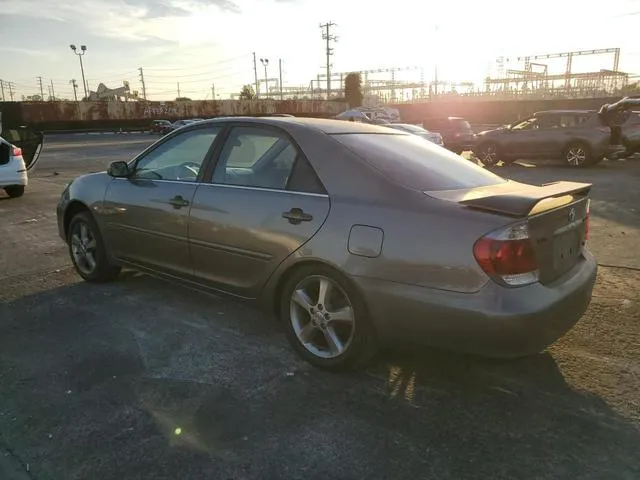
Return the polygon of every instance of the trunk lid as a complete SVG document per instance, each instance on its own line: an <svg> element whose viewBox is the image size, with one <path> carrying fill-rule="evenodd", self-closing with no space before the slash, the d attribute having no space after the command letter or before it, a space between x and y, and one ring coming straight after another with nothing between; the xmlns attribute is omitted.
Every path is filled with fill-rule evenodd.
<svg viewBox="0 0 640 480"><path fill-rule="evenodd" d="M572 182L558 182L537 186L510 181L497 185L466 190L457 190L425 192L429 196L443 200L457 203L468 208L492 213L512 218L514 223L526 221L530 239L534 248L539 270L539 281L543 284L548 284L571 269L581 258L586 244L591 184Z"/></svg>

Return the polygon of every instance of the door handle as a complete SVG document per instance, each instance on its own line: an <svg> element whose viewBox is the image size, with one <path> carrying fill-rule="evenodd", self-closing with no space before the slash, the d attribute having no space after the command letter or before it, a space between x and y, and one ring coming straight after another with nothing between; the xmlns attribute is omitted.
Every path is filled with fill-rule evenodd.
<svg viewBox="0 0 640 480"><path fill-rule="evenodd" d="M312 215L306 214L302 209L298 208L293 208L287 212L283 212L282 217L288 219L291 224L299 224L304 221L310 221L313 219Z"/></svg>
<svg viewBox="0 0 640 480"><path fill-rule="evenodd" d="M189 206L190 202L186 200L180 195L176 195L176 196L169 200L169 203L174 206L174 208L178 209L182 207Z"/></svg>

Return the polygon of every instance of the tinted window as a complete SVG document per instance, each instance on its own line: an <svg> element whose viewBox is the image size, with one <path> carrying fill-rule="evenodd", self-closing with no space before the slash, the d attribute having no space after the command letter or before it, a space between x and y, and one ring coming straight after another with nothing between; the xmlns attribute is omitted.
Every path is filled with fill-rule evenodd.
<svg viewBox="0 0 640 480"><path fill-rule="evenodd" d="M167 180L196 181L200 168L219 130L218 126L204 129L186 131L173 137L139 159L136 164L136 178L141 178L153 180Z"/></svg>
<svg viewBox="0 0 640 480"><path fill-rule="evenodd" d="M236 127L231 132L225 144L215 169L212 182L222 184L280 189L285 189L297 156L298 152L294 145L284 136L273 130L257 127Z"/></svg>
<svg viewBox="0 0 640 480"><path fill-rule="evenodd" d="M339 134L333 136L350 150L364 160L372 167L392 180L411 188L427 191L472 188L503 183L504 179L455 154L413 135L392 134L387 135L379 134Z"/></svg>

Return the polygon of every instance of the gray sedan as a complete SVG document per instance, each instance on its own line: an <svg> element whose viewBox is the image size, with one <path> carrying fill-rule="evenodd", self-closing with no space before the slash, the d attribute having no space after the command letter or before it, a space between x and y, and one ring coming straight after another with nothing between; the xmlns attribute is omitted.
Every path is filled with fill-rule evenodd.
<svg viewBox="0 0 640 480"><path fill-rule="evenodd" d="M57 208L59 233L66 242L77 273L90 283L114 280L123 266L256 303L274 313L282 322L293 348L310 363L326 369L354 368L368 361L380 346L401 340L497 357L516 357L538 352L564 334L578 321L590 302L597 264L586 248L590 184L566 182L534 186L508 181L416 136L380 126L332 120L274 117L214 119L188 125L162 138L129 162L113 162L106 172L83 175L66 186Z"/></svg>

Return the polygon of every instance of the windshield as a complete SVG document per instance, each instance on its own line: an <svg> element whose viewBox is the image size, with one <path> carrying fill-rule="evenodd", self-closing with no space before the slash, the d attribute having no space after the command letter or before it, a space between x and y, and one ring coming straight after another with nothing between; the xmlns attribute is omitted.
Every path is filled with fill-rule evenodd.
<svg viewBox="0 0 640 480"><path fill-rule="evenodd" d="M493 185L506 182L506 180L453 153L415 136L389 133L391 134L337 134L333 136L348 149L363 159L372 167L394 181L410 188L425 191L464 189Z"/></svg>

